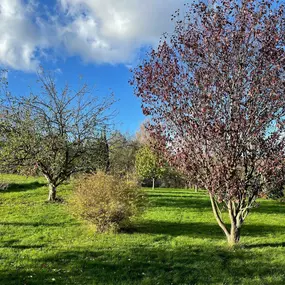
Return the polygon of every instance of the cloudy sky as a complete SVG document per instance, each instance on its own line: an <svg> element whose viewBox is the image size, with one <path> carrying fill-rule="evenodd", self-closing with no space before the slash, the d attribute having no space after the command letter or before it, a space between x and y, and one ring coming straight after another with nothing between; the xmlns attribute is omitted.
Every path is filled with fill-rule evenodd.
<svg viewBox="0 0 285 285"><path fill-rule="evenodd" d="M134 132L143 119L140 108L140 103L134 96L128 82L131 75L129 71L130 66L134 66L141 61L147 49L156 46L162 33L172 31L173 25L170 19L173 12L179 8L183 8L185 0L31 0L0 0L0 67L9 69L9 81L12 91L16 93L27 93L34 88L35 75L40 66L56 72L60 84L67 82L75 86L83 80L95 88L98 95L104 95L112 90L119 101L116 106L119 113L117 119L118 127L124 131Z"/></svg>

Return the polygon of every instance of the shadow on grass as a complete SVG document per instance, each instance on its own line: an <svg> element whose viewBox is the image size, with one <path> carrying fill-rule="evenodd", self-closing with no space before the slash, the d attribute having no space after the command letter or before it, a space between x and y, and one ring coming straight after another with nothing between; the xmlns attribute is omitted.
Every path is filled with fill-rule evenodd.
<svg viewBox="0 0 285 285"><path fill-rule="evenodd" d="M0 248L9 248L22 250L29 249L40 249L44 247L46 245L3 245L5 246L0 246Z"/></svg>
<svg viewBox="0 0 285 285"><path fill-rule="evenodd" d="M155 200L151 200L151 206L154 207L163 207L180 208L185 208L190 210L193 209L204 209L206 208L210 210L208 211L211 211L211 207L210 200L204 199L197 199L190 196L182 197L169 197L161 196L161 198L158 197L157 196Z"/></svg>
<svg viewBox="0 0 285 285"><path fill-rule="evenodd" d="M140 247L130 248L125 251L116 249L101 251L94 251L90 250L82 251L78 250L58 252L47 257L35 259L33 264L33 268L26 270L20 267L17 271L8 271L0 273L0 279L3 284L97 284L174 284L263 284L265 279L267 284L284 284L282 278L284 275L284 263L271 263L266 261L266 257L261 253L246 252L245 250L232 250L224 248L190 246L177 249L163 249L144 247ZM260 282L252 283L253 279Z"/></svg>
<svg viewBox="0 0 285 285"><path fill-rule="evenodd" d="M212 211L211 204L206 192L201 192L196 193L192 191L187 192L187 190L183 191L174 189L173 191L159 189L159 191L147 191L149 197L151 201L151 207L165 207L189 209L189 210L194 209L209 209L209 211ZM260 200L258 206L252 210L252 213L277 214L275 213L285 213L285 203L278 202L271 200Z"/></svg>
<svg viewBox="0 0 285 285"><path fill-rule="evenodd" d="M3 240L3 245L0 245L0 248L7 248L23 250L28 249L39 249L44 247L45 245L26 245L16 244L20 242L20 240L18 239L10 239L12 240L4 241Z"/></svg>
<svg viewBox="0 0 285 285"><path fill-rule="evenodd" d="M256 248L260 248L273 247L271 248L285 247L285 242L279 242L275 243L264 243L258 244L244 245L244 248L249 249Z"/></svg>
<svg viewBox="0 0 285 285"><path fill-rule="evenodd" d="M21 192L25 191L34 190L47 185L48 184L38 182L36 181L37 182L25 183L20 184L16 183L10 183L7 189L2 191L3 193L16 192Z"/></svg>
<svg viewBox="0 0 285 285"><path fill-rule="evenodd" d="M140 233L151 234L159 234L173 236L187 236L195 238L220 239L226 239L224 234L217 224L199 223L183 222L179 223L175 223L159 221L150 221L142 223L136 227L136 231ZM241 240L243 236L260 237L281 232L285 232L285 223L284 226L268 225L248 225L244 224L241 229ZM227 227L230 228L229 224Z"/></svg>
<svg viewBox="0 0 285 285"><path fill-rule="evenodd" d="M265 202L261 202L260 205L252 210L252 213L257 213L272 214L285 213L285 203L279 203L275 201L267 201Z"/></svg>
<svg viewBox="0 0 285 285"><path fill-rule="evenodd" d="M189 197L198 198L207 198L207 194L205 193L192 192L182 191L166 191L162 192L158 191L152 192L154 191L146 191L149 197L169 197L173 198L178 197L176 198L185 197L191 198Z"/></svg>
<svg viewBox="0 0 285 285"><path fill-rule="evenodd" d="M136 231L140 233L149 234L160 234L172 236L188 236L196 238L214 238L219 239L224 238L224 236L218 225L213 224L201 223L186 223L188 222L175 223L159 221L151 221L142 223L136 227Z"/></svg>
<svg viewBox="0 0 285 285"><path fill-rule="evenodd" d="M48 227L62 227L68 225L70 225L70 223L52 223L34 222L1 222L0 220L0 226L16 226L20 227L24 226L31 227L37 227L41 226ZM76 222L75 224L77 224Z"/></svg>

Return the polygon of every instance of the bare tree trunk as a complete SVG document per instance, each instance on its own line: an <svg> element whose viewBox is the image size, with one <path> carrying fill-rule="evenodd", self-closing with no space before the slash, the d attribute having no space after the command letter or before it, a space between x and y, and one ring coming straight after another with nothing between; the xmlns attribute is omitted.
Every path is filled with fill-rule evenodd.
<svg viewBox="0 0 285 285"><path fill-rule="evenodd" d="M198 192L198 189L197 185L194 185L195 192Z"/></svg>
<svg viewBox="0 0 285 285"><path fill-rule="evenodd" d="M236 208L236 206L234 202L233 201L229 201L228 204L228 209L231 222L231 226L230 235L226 238L228 238L228 243L232 246L238 243L240 239L240 229L243 221L242 218L242 212Z"/></svg>
<svg viewBox="0 0 285 285"><path fill-rule="evenodd" d="M155 178L152 178L152 190L154 190L155 186Z"/></svg>
<svg viewBox="0 0 285 285"><path fill-rule="evenodd" d="M239 228L236 224L232 224L231 227L231 231L229 236L228 237L228 243L232 246L237 244L238 242L239 244L240 236L240 226Z"/></svg>
<svg viewBox="0 0 285 285"><path fill-rule="evenodd" d="M215 199L211 193L209 193L213 211L215 217L219 225L225 234L229 245L232 246L236 245L240 240L240 233L241 227L244 221L244 220L248 213L248 209L246 208L241 209L237 207L236 208L235 202L231 201L229 201L227 205L228 211L229 216L231 221L231 227L230 232L227 228L222 218L222 215L218 205Z"/></svg>
<svg viewBox="0 0 285 285"><path fill-rule="evenodd" d="M48 201L52 202L56 201L56 186L52 185L54 184L49 184L49 192Z"/></svg>
<svg viewBox="0 0 285 285"><path fill-rule="evenodd" d="M211 193L209 193L213 212L216 219L218 223L218 224L225 234L227 238L228 240L230 235L230 234L225 224L222 219L220 211L216 202L215 199Z"/></svg>

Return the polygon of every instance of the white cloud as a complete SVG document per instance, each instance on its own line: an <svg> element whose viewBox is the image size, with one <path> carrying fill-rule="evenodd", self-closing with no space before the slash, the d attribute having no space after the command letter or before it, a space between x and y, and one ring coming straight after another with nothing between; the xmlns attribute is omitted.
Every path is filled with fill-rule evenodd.
<svg viewBox="0 0 285 285"><path fill-rule="evenodd" d="M146 45L156 45L162 33L167 32L172 30L171 14L177 9L183 7L185 0L103 0L59 0L63 10L70 21L62 32L64 43L69 53L81 55L85 61L116 63L129 63L134 59L136 50Z"/></svg>
<svg viewBox="0 0 285 285"><path fill-rule="evenodd" d="M21 70L30 71L36 70L41 61L52 50L55 54L62 49L67 56L78 55L84 62L101 63L118 63L131 64L136 57L139 49L148 45L155 46L163 32L172 31L170 16L177 9L182 7L186 0L76 0L57 0L58 11L54 12L53 7L49 7L49 11L44 9L39 0L24 1L20 0L0 0L0 65L10 68ZM58 57L63 54L58 52Z"/></svg>
<svg viewBox="0 0 285 285"><path fill-rule="evenodd" d="M30 18L34 11L32 1L24 5L20 0L1 0L0 3L0 64L6 67L28 71L32 71L36 69L39 63L39 59L37 57L37 52L46 45L42 30L36 23L31 21Z"/></svg>

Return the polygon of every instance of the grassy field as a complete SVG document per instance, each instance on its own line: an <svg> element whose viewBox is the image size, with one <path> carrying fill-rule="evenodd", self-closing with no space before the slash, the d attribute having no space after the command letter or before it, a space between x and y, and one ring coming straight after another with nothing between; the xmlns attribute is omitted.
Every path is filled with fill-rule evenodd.
<svg viewBox="0 0 285 285"><path fill-rule="evenodd" d="M97 235L87 225L75 219L69 214L67 203L57 204L49 204L45 202L48 193L43 180L3 174L0 179L15 183L8 190L0 192L0 284L117 284L147 284L151 285L190 284L285 284L285 205L275 201L265 200L260 201L260 207L252 212L243 227L241 244L239 248L232 249L227 246L224 236L214 220L209 201L205 193L179 189L164 189L148 190L150 205L142 217L134 221L134 229L128 233ZM59 188L59 195L67 200L72 190L68 185Z"/></svg>

